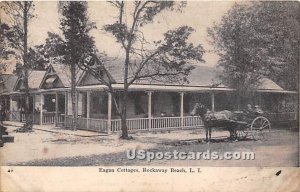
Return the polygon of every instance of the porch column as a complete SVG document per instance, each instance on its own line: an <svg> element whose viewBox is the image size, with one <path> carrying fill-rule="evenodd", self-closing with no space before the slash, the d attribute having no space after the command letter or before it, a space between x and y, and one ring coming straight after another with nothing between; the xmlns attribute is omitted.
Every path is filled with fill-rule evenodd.
<svg viewBox="0 0 300 192"><path fill-rule="evenodd" d="M111 132L111 127L112 123L111 125L112 111L112 95L109 91L108 94L108 110L107 125L107 131L109 135Z"/></svg>
<svg viewBox="0 0 300 192"><path fill-rule="evenodd" d="M9 108L10 112L10 121L12 121L13 116L12 118L13 114L12 116L13 102L12 97L14 96L10 95L9 97L10 101L10 107L9 105L10 109Z"/></svg>
<svg viewBox="0 0 300 192"><path fill-rule="evenodd" d="M35 95L34 93L32 97L33 99L33 103L32 101L33 106L31 107L33 108L32 111L32 123L35 124L35 104L36 100Z"/></svg>
<svg viewBox="0 0 300 192"><path fill-rule="evenodd" d="M65 116L69 115L68 114L68 93L66 90L65 95Z"/></svg>
<svg viewBox="0 0 300 192"><path fill-rule="evenodd" d="M184 94L182 91L180 94L180 99L181 97L180 102L180 112L181 124L181 128L185 127L184 126Z"/></svg>
<svg viewBox="0 0 300 192"><path fill-rule="evenodd" d="M40 103L40 125L44 124L43 123L43 98L44 96L41 92Z"/></svg>
<svg viewBox="0 0 300 192"><path fill-rule="evenodd" d="M215 110L215 94L213 93L211 93L211 111L214 112Z"/></svg>
<svg viewBox="0 0 300 192"><path fill-rule="evenodd" d="M9 120L12 121L12 95L10 95L9 98Z"/></svg>
<svg viewBox="0 0 300 192"><path fill-rule="evenodd" d="M87 129L89 129L89 125L90 111L90 91L87 91L87 96L86 94L87 98L85 99L87 99L86 104L87 102L86 110L88 111L86 111L87 125Z"/></svg>
<svg viewBox="0 0 300 192"><path fill-rule="evenodd" d="M147 91L148 97L148 129L150 130L152 127L151 121L152 117L152 93L150 90L148 93Z"/></svg>
<svg viewBox="0 0 300 192"><path fill-rule="evenodd" d="M55 125L57 126L59 122L58 119L58 92L56 92L55 95Z"/></svg>

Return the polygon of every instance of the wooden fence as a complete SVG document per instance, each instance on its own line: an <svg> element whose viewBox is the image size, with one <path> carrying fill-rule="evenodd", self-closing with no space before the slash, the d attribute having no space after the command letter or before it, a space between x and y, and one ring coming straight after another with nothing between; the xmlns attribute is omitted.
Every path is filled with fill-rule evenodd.
<svg viewBox="0 0 300 192"><path fill-rule="evenodd" d="M181 122L181 117L157 117L149 119L147 118L135 118L127 119L127 125L128 131L132 132L137 131L142 131L165 130L179 129L190 128L198 128L203 126L202 119L198 116L183 116L183 122ZM111 120L111 126L109 130L108 125L108 121L105 119L90 119L79 117L77 119L77 128L83 130L87 130L101 132L121 132L121 119L115 119ZM66 115L64 125L67 129L72 127L72 117Z"/></svg>

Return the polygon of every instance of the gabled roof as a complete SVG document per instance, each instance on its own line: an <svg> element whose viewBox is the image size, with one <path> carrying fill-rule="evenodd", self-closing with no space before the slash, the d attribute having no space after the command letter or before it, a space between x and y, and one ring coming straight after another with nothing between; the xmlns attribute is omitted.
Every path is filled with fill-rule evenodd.
<svg viewBox="0 0 300 192"><path fill-rule="evenodd" d="M176 85L205 86L203 87L211 86L218 83L218 87L227 87L220 83L220 82L217 77L218 72L219 71L215 68L204 66L195 65L193 69L188 77L188 82L190 83L186 83L174 82L165 83L160 81L156 81L152 79L140 79L133 84L162 85ZM114 58L109 58L105 61L104 66L105 68L111 76L115 81L117 83L123 84L124 80L124 64L123 66L124 59ZM80 80L84 81L86 79L90 79L89 80L93 79L93 83L89 85L100 83L99 82L99 81L92 77L91 77L91 75L86 73L84 78ZM133 78L133 73L129 70L129 78ZM79 81L79 85L81 85L85 83L83 83ZM89 78L85 76L90 76Z"/></svg>
<svg viewBox="0 0 300 192"><path fill-rule="evenodd" d="M219 68L198 65L194 65L195 68L193 69L187 78L188 82L181 84L177 82L165 83L156 81L149 79L143 79L135 82L134 84L137 85L141 84L144 85L173 85L188 86L209 87L226 88L227 86L221 83L221 81L218 77L222 71ZM124 80L124 69L123 65L124 59L114 58L108 58L104 65L105 68L117 83L122 84ZM264 92L285 92L285 90L273 81L267 78L262 78L258 87L258 90ZM133 76L129 70L129 78ZM88 74L85 74L87 76L92 76ZM94 83L94 85L96 84L98 83ZM97 82L97 80L94 81ZM94 77L89 77L92 78Z"/></svg>
<svg viewBox="0 0 300 192"><path fill-rule="evenodd" d="M45 71L44 71L33 70L28 72L28 85L29 89L38 89L41 82L45 74ZM19 89L19 86L22 79L22 75L20 76L19 76L14 86L13 90L16 91Z"/></svg>
<svg viewBox="0 0 300 192"><path fill-rule="evenodd" d="M40 71L32 70L34 71L29 72L28 81L28 85L30 89L38 89L41 82L44 76L46 71Z"/></svg>
<svg viewBox="0 0 300 192"><path fill-rule="evenodd" d="M3 83L3 88L2 93L7 92L12 92L18 78L18 76L14 74L1 74L0 77L0 83Z"/></svg>
<svg viewBox="0 0 300 192"><path fill-rule="evenodd" d="M263 90L274 90L283 91L285 90L273 81L267 78L263 78L259 80L261 81L260 82L258 86L258 89Z"/></svg>
<svg viewBox="0 0 300 192"><path fill-rule="evenodd" d="M69 65L59 64L50 64L47 69L47 71L39 87L41 88L45 82L49 77L49 75L51 76L56 75L59 80L62 84L63 87L70 87L71 85L71 74L70 67ZM76 76L76 82L80 79L83 73L83 71L79 69L77 69Z"/></svg>

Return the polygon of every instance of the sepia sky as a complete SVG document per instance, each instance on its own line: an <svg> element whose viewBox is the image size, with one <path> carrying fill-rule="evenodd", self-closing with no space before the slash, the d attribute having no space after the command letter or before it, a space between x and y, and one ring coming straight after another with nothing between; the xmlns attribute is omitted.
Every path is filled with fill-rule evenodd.
<svg viewBox="0 0 300 192"><path fill-rule="evenodd" d="M182 25L187 25L192 27L196 30L192 35L189 41L198 44L202 44L206 51L204 58L207 62L202 65L215 66L218 58L214 53L208 53L212 50L212 46L208 44L207 27L212 26L213 22L219 22L223 14L227 12L234 3L233 1L188 1L187 7L183 9L183 12L167 11L157 16L155 22L147 25L143 29L146 39L150 41L162 39L162 34L168 30L173 29ZM106 2L100 1L93 1L88 3L89 7L89 14L90 20L96 23L98 29L93 30L91 34L95 39L97 48L101 51L105 52L110 56L117 56L122 57L122 50L118 44L115 41L111 35L101 30L102 26L106 24L113 23L118 11ZM62 34L59 28L59 15L57 9L57 1L48 1L44 2L40 1L41 2L35 2L35 12L36 17L31 20L29 28L29 45L36 45L44 43L48 31L59 33L61 36ZM129 5L126 9L130 9Z"/></svg>

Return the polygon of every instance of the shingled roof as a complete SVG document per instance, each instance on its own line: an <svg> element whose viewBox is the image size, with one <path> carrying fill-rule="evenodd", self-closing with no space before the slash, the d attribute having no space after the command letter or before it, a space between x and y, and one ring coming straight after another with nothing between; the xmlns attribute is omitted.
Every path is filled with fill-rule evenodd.
<svg viewBox="0 0 300 192"><path fill-rule="evenodd" d="M194 65L195 68L193 69L187 78L188 82L181 84L177 82L173 82L169 83L160 82L148 79L143 79L135 82L134 84L157 85L179 85L188 86L209 87L214 86L220 88L224 88L229 87L221 83L221 81L218 77L221 72L221 70L214 67L203 66L199 65ZM116 83L121 84L123 83L124 75L124 69L123 65L124 59L114 58L108 58L104 65L106 69L114 79ZM273 81L267 78L262 78L258 87L258 90L274 92L284 92L285 90ZM94 79L94 84L96 84L97 80ZM132 77L132 73L131 75L129 71L129 77ZM88 73L84 75L89 75Z"/></svg>
<svg viewBox="0 0 300 192"><path fill-rule="evenodd" d="M12 92L15 84L18 78L18 76L14 74L1 74L0 78L0 82L3 83L3 90L1 90L0 94L3 93L7 93Z"/></svg>
<svg viewBox="0 0 300 192"><path fill-rule="evenodd" d="M50 64L45 75L44 77L43 75L43 79L40 85L40 89L43 85L42 85L48 77L48 75L52 75L54 74L58 77L61 82L63 87L70 87L71 85L71 74L70 67L69 65L59 64ZM79 69L78 69L76 73L76 82L80 79L83 73L83 71ZM50 70L54 69L53 70L53 71Z"/></svg>
<svg viewBox="0 0 300 192"><path fill-rule="evenodd" d="M45 71L40 71L34 70L30 72L29 71L28 81L28 85L30 89L38 89L41 82L45 74Z"/></svg>
<svg viewBox="0 0 300 192"><path fill-rule="evenodd" d="M38 89L41 82L45 74L45 71L31 70L33 71L29 71L28 76L28 85L29 89L33 90ZM23 76L19 76L15 84L13 89L14 91L18 91L19 89L20 83L22 78L21 77Z"/></svg>
<svg viewBox="0 0 300 192"><path fill-rule="evenodd" d="M215 68L204 66L195 65L194 68L195 67L187 78L188 81L184 83L176 82L168 82L158 81L151 79L141 79L137 80L134 84L160 85L162 84L165 85L176 85L205 86L203 87L211 86L214 84L218 84L218 87L227 87L220 83L220 82L217 77L218 72L219 71ZM108 58L105 62L104 66L111 76L116 83L121 84L124 82L124 64L123 66L124 59L114 58ZM94 82L90 84L97 84L98 81L92 77L88 77L90 78L84 78L81 80L88 79ZM133 75L129 69L129 79L133 77ZM85 83L79 82L79 86ZM90 75L86 73L85 76L90 76Z"/></svg>

